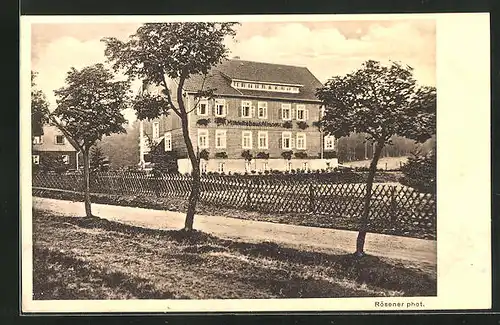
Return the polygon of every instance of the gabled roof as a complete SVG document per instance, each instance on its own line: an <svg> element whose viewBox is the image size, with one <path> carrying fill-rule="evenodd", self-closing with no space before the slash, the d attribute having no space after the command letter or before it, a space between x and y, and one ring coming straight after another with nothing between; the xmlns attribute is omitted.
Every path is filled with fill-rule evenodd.
<svg viewBox="0 0 500 325"><path fill-rule="evenodd" d="M303 100L318 100L315 94L317 88L322 87L321 82L305 67L301 67L286 65L231 59L233 60L225 60L210 71L206 78L200 75L193 76L186 81L184 88L188 91L198 91L204 81L204 89L211 88L215 88L216 95L222 95L262 97ZM236 89L231 86L231 80L241 80L273 83L292 84L302 85L298 93L275 92L246 89Z"/></svg>

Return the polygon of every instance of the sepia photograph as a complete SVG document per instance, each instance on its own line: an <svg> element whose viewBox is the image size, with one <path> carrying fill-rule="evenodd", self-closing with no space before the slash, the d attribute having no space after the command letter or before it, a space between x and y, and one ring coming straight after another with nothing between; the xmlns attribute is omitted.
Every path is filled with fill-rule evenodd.
<svg viewBox="0 0 500 325"><path fill-rule="evenodd" d="M362 297L370 309L413 310L433 308L425 299L437 299L443 272L450 265L438 258L438 243L446 241L438 225L451 220L437 213L442 203L437 166L443 152L437 121L441 84L437 82L437 17L408 14L394 19L387 15L347 19L275 16L187 18L114 20L37 19L24 24L29 45L23 77L30 73L30 102L23 105L26 133L22 185L30 196L23 199L32 214L23 216L23 250L24 272L23 297L49 311L66 301L77 301L66 310L77 311L81 302L122 302L148 300L166 301L159 310L241 310L245 311L275 309L278 301L293 301L294 309L314 310L308 302ZM212 301L212 305L184 308L175 303ZM331 305L333 310L343 310L342 305ZM247 302L236 309L233 302ZM487 223L490 215L480 217Z"/></svg>

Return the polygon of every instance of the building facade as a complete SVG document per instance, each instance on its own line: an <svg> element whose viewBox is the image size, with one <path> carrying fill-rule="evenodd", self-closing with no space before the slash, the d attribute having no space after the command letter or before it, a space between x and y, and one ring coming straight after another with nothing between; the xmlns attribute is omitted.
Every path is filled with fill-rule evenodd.
<svg viewBox="0 0 500 325"><path fill-rule="evenodd" d="M190 137L195 149L201 156L200 167L203 172L256 171L301 169L310 170L334 167L338 164L335 154L335 140L330 137L323 137L315 122L319 121L322 113L321 103L315 96L316 89L322 85L307 68L231 59L225 61L210 71L206 77L196 76L189 78L185 85L184 100L189 111L188 120ZM140 157L142 165L147 163L148 141L160 146L165 152L170 152L178 159L179 172L189 172L191 168L182 134L180 118L172 111L168 116L141 123L140 134ZM213 98L196 98L194 94L203 89L215 89ZM159 94L160 89L146 85L143 90L153 94ZM172 89L176 89L175 80L169 80ZM175 91L172 91L172 99L176 102Z"/></svg>
<svg viewBox="0 0 500 325"><path fill-rule="evenodd" d="M32 161L33 165L40 165L44 159L52 161L59 160L65 165L66 169L78 169L79 164L77 151L64 135L63 135L61 131L54 126L50 125L43 125L43 132L33 135L32 140Z"/></svg>

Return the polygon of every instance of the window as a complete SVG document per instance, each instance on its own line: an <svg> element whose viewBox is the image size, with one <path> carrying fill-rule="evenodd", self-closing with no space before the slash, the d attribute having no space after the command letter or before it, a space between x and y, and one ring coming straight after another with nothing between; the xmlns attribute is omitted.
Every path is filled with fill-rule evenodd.
<svg viewBox="0 0 500 325"><path fill-rule="evenodd" d="M263 162L262 165L262 170L264 171L268 170L269 166L268 168L268 162Z"/></svg>
<svg viewBox="0 0 500 325"><path fill-rule="evenodd" d="M64 164L69 164L69 155L62 155L62 160Z"/></svg>
<svg viewBox="0 0 500 325"><path fill-rule="evenodd" d="M305 161L302 165L302 169L304 170L308 170L309 169L307 161L306 163Z"/></svg>
<svg viewBox="0 0 500 325"><path fill-rule="evenodd" d="M265 84L254 82L245 82L233 81L231 85L235 88L246 89L252 89L267 91L280 92L295 93L299 93L299 87L297 87L301 85L295 86L285 85L269 84Z"/></svg>
<svg viewBox="0 0 500 325"><path fill-rule="evenodd" d="M306 149L306 134L304 133L297 133L296 140L296 148L299 149Z"/></svg>
<svg viewBox="0 0 500 325"><path fill-rule="evenodd" d="M216 148L226 148L226 130L215 130L215 144Z"/></svg>
<svg viewBox="0 0 500 325"><path fill-rule="evenodd" d="M261 119L267 119L267 102L258 102L258 118Z"/></svg>
<svg viewBox="0 0 500 325"><path fill-rule="evenodd" d="M197 107L197 115L203 116L207 116L208 114L209 107L208 106L208 100L204 99L200 99L198 104Z"/></svg>
<svg viewBox="0 0 500 325"><path fill-rule="evenodd" d="M201 159L200 162L200 169L201 173L206 173L207 169L207 164L205 160L203 159Z"/></svg>
<svg viewBox="0 0 500 325"><path fill-rule="evenodd" d="M33 163L34 164L38 165L40 162L40 156L38 155L32 155L32 159Z"/></svg>
<svg viewBox="0 0 500 325"><path fill-rule="evenodd" d="M252 149L252 132L250 131L242 131L242 148L245 149Z"/></svg>
<svg viewBox="0 0 500 325"><path fill-rule="evenodd" d="M225 104L225 100L223 99L216 99L215 102L215 115L221 117L225 116L226 114Z"/></svg>
<svg viewBox="0 0 500 325"><path fill-rule="evenodd" d="M245 118L250 118L252 114L251 113L251 101L242 101L241 106L241 116Z"/></svg>
<svg viewBox="0 0 500 325"><path fill-rule="evenodd" d="M259 131L258 134L258 148L261 149L268 149L268 132L266 131Z"/></svg>
<svg viewBox="0 0 500 325"><path fill-rule="evenodd" d="M327 149L332 149L332 151L335 147L335 137L333 136L325 136L324 139L324 148Z"/></svg>
<svg viewBox="0 0 500 325"><path fill-rule="evenodd" d="M325 107L326 106L321 106L320 109L320 118L323 118L325 115L325 110L326 112Z"/></svg>
<svg viewBox="0 0 500 325"><path fill-rule="evenodd" d="M164 151L172 151L172 136L170 132L168 132L164 134Z"/></svg>
<svg viewBox="0 0 500 325"><path fill-rule="evenodd" d="M305 108L305 105L299 104L297 106L297 120L300 121L306 121L308 118L308 112Z"/></svg>
<svg viewBox="0 0 500 325"><path fill-rule="evenodd" d="M56 135L55 138L55 144L65 144L65 137L62 135Z"/></svg>
<svg viewBox="0 0 500 325"><path fill-rule="evenodd" d="M282 132L282 148L285 149L290 149L292 148L291 143L291 132Z"/></svg>
<svg viewBox="0 0 500 325"><path fill-rule="evenodd" d="M198 148L204 149L209 148L209 137L208 130L204 129L199 129L198 132Z"/></svg>
<svg viewBox="0 0 500 325"><path fill-rule="evenodd" d="M291 162L287 162L287 170L290 171L292 170L292 163Z"/></svg>
<svg viewBox="0 0 500 325"><path fill-rule="evenodd" d="M43 137L41 136L34 136L33 140L33 144L42 144L43 142Z"/></svg>
<svg viewBox="0 0 500 325"><path fill-rule="evenodd" d="M223 162L219 162L218 165L218 169L217 169L219 173L223 173L224 171L225 163Z"/></svg>
<svg viewBox="0 0 500 325"><path fill-rule="evenodd" d="M152 138L155 139L159 138L159 122L154 122L152 125Z"/></svg>
<svg viewBox="0 0 500 325"><path fill-rule="evenodd" d="M291 120L291 105L289 104L282 104L282 119L285 120Z"/></svg>

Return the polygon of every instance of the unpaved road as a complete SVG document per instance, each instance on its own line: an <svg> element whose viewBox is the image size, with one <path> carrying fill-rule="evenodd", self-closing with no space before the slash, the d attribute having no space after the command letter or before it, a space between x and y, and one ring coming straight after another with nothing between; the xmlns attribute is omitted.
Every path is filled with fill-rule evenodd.
<svg viewBox="0 0 500 325"><path fill-rule="evenodd" d="M196 229L224 238L249 242L271 241L285 246L328 253L350 253L354 251L355 247L357 232L352 231L320 228L255 221L218 216L196 215L194 225ZM365 250L368 254L395 259L410 261L429 266L435 266L437 261L436 252L436 241L369 233L366 239ZM92 210L93 214L106 219L136 226L159 229L178 229L183 228L185 213L99 204L92 204ZM33 208L58 215L73 216L84 216L84 204L79 202L33 197Z"/></svg>

